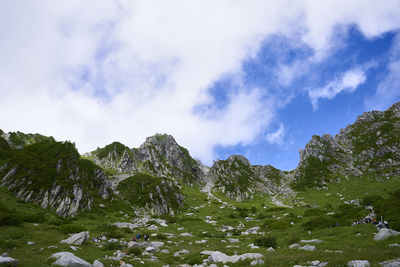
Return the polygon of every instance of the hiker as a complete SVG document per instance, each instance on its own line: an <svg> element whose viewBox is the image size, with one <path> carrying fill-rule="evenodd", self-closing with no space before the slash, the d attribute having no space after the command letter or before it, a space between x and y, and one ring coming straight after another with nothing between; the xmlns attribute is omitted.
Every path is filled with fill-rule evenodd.
<svg viewBox="0 0 400 267"><path fill-rule="evenodd" d="M372 221L373 225L376 225L377 223L377 221L375 217L374 217Z"/></svg>
<svg viewBox="0 0 400 267"><path fill-rule="evenodd" d="M136 235L132 236L131 241L136 241L136 236L134 236Z"/></svg>
<svg viewBox="0 0 400 267"><path fill-rule="evenodd" d="M140 239L140 234L137 234L136 238L139 239Z"/></svg>
<svg viewBox="0 0 400 267"><path fill-rule="evenodd" d="M379 221L378 226L378 228L381 228L379 229L383 228L383 224L382 221Z"/></svg>
<svg viewBox="0 0 400 267"><path fill-rule="evenodd" d="M148 241L149 237L146 233L144 236L144 240L147 241Z"/></svg>

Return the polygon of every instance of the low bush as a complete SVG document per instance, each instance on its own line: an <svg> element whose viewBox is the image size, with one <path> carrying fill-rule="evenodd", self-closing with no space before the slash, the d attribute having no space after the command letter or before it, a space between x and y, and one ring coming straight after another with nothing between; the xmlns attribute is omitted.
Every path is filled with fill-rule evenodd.
<svg viewBox="0 0 400 267"><path fill-rule="evenodd" d="M276 248L277 246L277 241L275 237L271 236L263 236L258 238L257 237L254 241L254 244L261 247L267 247L267 248L271 247Z"/></svg>
<svg viewBox="0 0 400 267"><path fill-rule="evenodd" d="M123 234L117 226L108 224L102 224L96 227L97 232L98 231L103 232L104 235L108 238L120 238L124 236Z"/></svg>
<svg viewBox="0 0 400 267"><path fill-rule="evenodd" d="M109 250L113 251L122 249L124 247L118 242L108 242L106 243L105 243L103 247L105 250Z"/></svg>
<svg viewBox="0 0 400 267"><path fill-rule="evenodd" d="M137 247L133 247L128 249L128 254L131 255L139 256L142 255L143 250L141 249L143 248Z"/></svg>
<svg viewBox="0 0 400 267"><path fill-rule="evenodd" d="M334 218L326 216L320 216L316 217L313 217L308 220L301 225L305 230L313 230L319 228L324 228L328 227L333 226L335 225L337 221Z"/></svg>
<svg viewBox="0 0 400 267"><path fill-rule="evenodd" d="M68 224L64 224L64 225L59 226L58 230L64 234L68 234L77 233L87 230L85 228L79 225Z"/></svg>
<svg viewBox="0 0 400 267"><path fill-rule="evenodd" d="M311 208L313 209L308 209L304 212L304 216L308 217L315 216L324 215L326 212L320 209L316 208Z"/></svg>
<svg viewBox="0 0 400 267"><path fill-rule="evenodd" d="M18 214L6 213L0 215L0 226L17 226L21 225L23 221L20 215Z"/></svg>

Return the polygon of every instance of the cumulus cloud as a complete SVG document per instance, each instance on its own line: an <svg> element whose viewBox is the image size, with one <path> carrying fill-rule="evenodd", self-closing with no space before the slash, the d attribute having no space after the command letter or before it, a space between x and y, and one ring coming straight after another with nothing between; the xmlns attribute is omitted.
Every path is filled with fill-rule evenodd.
<svg viewBox="0 0 400 267"><path fill-rule="evenodd" d="M318 101L321 99L332 99L338 94L344 91L350 93L355 91L358 87L358 86L366 81L366 76L364 71L360 68L356 68L346 71L348 72L343 73L340 77L333 80L328 83L322 88L310 89L308 90L308 94L313 106L313 109L316 110L318 109Z"/></svg>
<svg viewBox="0 0 400 267"><path fill-rule="evenodd" d="M240 72L244 61L255 57L264 41L272 34L285 36L294 43L301 42L320 54L329 52L337 25L356 24L365 35L371 38L398 27L400 18L397 1L385 1L384 5L375 1L356 1L348 2L327 1L322 4L318 1L253 1L244 3L239 1L92 1L6 1L0 2L0 110L0 127L6 130L18 130L52 135L61 140L74 140L82 153L116 140L131 146L138 146L148 136L158 132L170 133L195 156L208 163L212 162L214 146L222 145L248 144L267 130L277 111L277 103L283 101L279 95L271 95L268 88L249 87L229 88L228 102L221 108L213 108L214 99L209 90L211 84L222 77ZM362 81L360 73L355 72L342 77L341 82L351 88ZM332 84L324 95L316 95L316 100L336 92ZM193 111L200 106L210 107L204 115ZM286 80L292 80L288 69Z"/></svg>
<svg viewBox="0 0 400 267"><path fill-rule="evenodd" d="M286 134L286 131L284 125L281 123L278 129L274 132L268 133L266 136L266 138L269 143L278 145L282 146L284 142L284 138Z"/></svg>

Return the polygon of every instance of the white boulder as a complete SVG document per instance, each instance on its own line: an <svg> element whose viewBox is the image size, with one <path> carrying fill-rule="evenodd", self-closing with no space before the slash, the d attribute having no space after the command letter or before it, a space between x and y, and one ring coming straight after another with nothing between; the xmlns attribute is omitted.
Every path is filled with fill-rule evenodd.
<svg viewBox="0 0 400 267"><path fill-rule="evenodd" d="M60 241L60 243L65 243L71 245L81 245L85 243L89 238L89 233L88 231L84 231L79 233L71 235L70 237L64 240Z"/></svg>
<svg viewBox="0 0 400 267"><path fill-rule="evenodd" d="M13 266L17 266L19 261L13 258L6 256L5 257L1 256L0 257L0 265Z"/></svg>
<svg viewBox="0 0 400 267"><path fill-rule="evenodd" d="M50 256L50 258L57 259L53 264L54 265L56 265L68 267L89 267L93 266L89 263L85 261L80 258L69 252L57 252L59 253L54 253L54 254Z"/></svg>
<svg viewBox="0 0 400 267"><path fill-rule="evenodd" d="M300 247L297 249L308 251L315 251L316 249L316 247L311 245L307 245Z"/></svg>
<svg viewBox="0 0 400 267"><path fill-rule="evenodd" d="M378 241L383 240L384 240L391 236L395 236L400 235L400 232L398 232L394 230L386 228L381 228L376 235L375 233L374 240Z"/></svg>
<svg viewBox="0 0 400 267"><path fill-rule="evenodd" d="M370 265L369 261L365 260L352 260L354 261L349 261L348 264L349 267L369 267Z"/></svg>
<svg viewBox="0 0 400 267"><path fill-rule="evenodd" d="M397 258L397 259L385 261L380 263L379 264L384 267L400 267L400 258Z"/></svg>

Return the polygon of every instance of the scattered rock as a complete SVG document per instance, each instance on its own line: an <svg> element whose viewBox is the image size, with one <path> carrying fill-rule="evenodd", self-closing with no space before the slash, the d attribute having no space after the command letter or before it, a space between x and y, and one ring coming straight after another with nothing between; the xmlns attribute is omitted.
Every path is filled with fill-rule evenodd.
<svg viewBox="0 0 400 267"><path fill-rule="evenodd" d="M35 244L35 242L29 241L28 240L27 245L31 245Z"/></svg>
<svg viewBox="0 0 400 267"><path fill-rule="evenodd" d="M0 256L0 265L15 266L17 266L19 261L13 258L6 256ZM5 252L3 255L6 254Z"/></svg>
<svg viewBox="0 0 400 267"><path fill-rule="evenodd" d="M299 242L304 243L320 243L324 241L317 239L312 239L310 240L302 240Z"/></svg>
<svg viewBox="0 0 400 267"><path fill-rule="evenodd" d="M390 244L387 246L394 247L399 247L400 245L397 243L392 243L394 244Z"/></svg>
<svg viewBox="0 0 400 267"><path fill-rule="evenodd" d="M263 255L259 253L246 253L241 255L237 255L229 256L219 251L203 251L199 254L205 255L209 255L208 259L210 263L216 263L220 262L225 263L229 262L234 263L240 260L251 259L259 259L263 257Z"/></svg>
<svg viewBox="0 0 400 267"><path fill-rule="evenodd" d="M156 249L154 247L150 246L146 247L145 251L149 253L154 253Z"/></svg>
<svg viewBox="0 0 400 267"><path fill-rule="evenodd" d="M92 265L78 257L77 257L73 254L69 252L59 252L50 256L50 258L57 259L53 264L54 265L56 265L68 267L74 266L72 267L91 267Z"/></svg>
<svg viewBox="0 0 400 267"><path fill-rule="evenodd" d="M300 247L297 249L308 251L315 251L316 249L316 247L311 245L307 245Z"/></svg>
<svg viewBox="0 0 400 267"><path fill-rule="evenodd" d="M259 260L254 260L249 264L252 266L256 265L260 265L264 264L264 261L261 259L257 259Z"/></svg>
<svg viewBox="0 0 400 267"><path fill-rule="evenodd" d="M190 237L193 235L189 233L181 233L180 236L185 236Z"/></svg>
<svg viewBox="0 0 400 267"><path fill-rule="evenodd" d="M383 240L384 240L391 236L395 236L400 235L400 232L398 232L394 230L386 228L381 228L376 235L375 233L374 240L378 241Z"/></svg>
<svg viewBox="0 0 400 267"><path fill-rule="evenodd" d="M166 254L169 254L170 252L168 249L164 249L159 252Z"/></svg>
<svg viewBox="0 0 400 267"><path fill-rule="evenodd" d="M384 267L400 267L400 258L398 258L393 260L389 260L379 263L379 264Z"/></svg>
<svg viewBox="0 0 400 267"><path fill-rule="evenodd" d="M188 254L191 252L189 250L183 249L183 250L176 252L172 255L175 257L180 256L182 254Z"/></svg>
<svg viewBox="0 0 400 267"><path fill-rule="evenodd" d="M97 260L96 259L93 263L93 267L104 267L104 264Z"/></svg>
<svg viewBox="0 0 400 267"><path fill-rule="evenodd" d="M300 245L296 243L292 244L289 246L289 249L297 248L301 246Z"/></svg>
<svg viewBox="0 0 400 267"><path fill-rule="evenodd" d="M99 207L103 208L107 207L103 204L99 204Z"/></svg>
<svg viewBox="0 0 400 267"><path fill-rule="evenodd" d="M257 234L258 230L259 232L260 227L259 226L255 226L257 227L249 228L246 232L249 234Z"/></svg>
<svg viewBox="0 0 400 267"><path fill-rule="evenodd" d="M198 240L200 241L195 241L196 244L201 244L206 243L209 241L207 240Z"/></svg>
<svg viewBox="0 0 400 267"><path fill-rule="evenodd" d="M269 252L272 252L276 250L272 247L270 247L266 250Z"/></svg>
<svg viewBox="0 0 400 267"><path fill-rule="evenodd" d="M239 240L237 239L231 238L226 239L231 243L239 243Z"/></svg>
<svg viewBox="0 0 400 267"><path fill-rule="evenodd" d="M348 264L349 267L369 267L370 265L369 261L365 260L352 260L354 261L349 261Z"/></svg>
<svg viewBox="0 0 400 267"><path fill-rule="evenodd" d="M72 245L81 245L85 243L89 238L89 233L88 231L84 231L76 234L74 234L68 238L64 240L60 241L60 243L64 243Z"/></svg>

